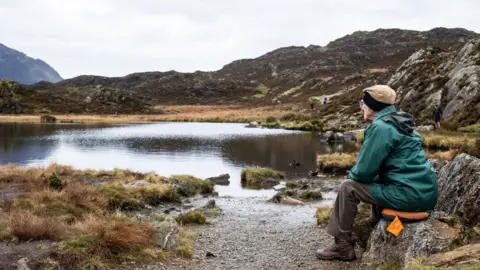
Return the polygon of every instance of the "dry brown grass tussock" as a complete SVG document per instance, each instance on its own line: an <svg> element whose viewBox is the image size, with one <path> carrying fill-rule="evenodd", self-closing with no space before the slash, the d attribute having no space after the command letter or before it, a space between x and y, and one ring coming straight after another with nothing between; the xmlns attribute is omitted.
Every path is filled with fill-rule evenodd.
<svg viewBox="0 0 480 270"><path fill-rule="evenodd" d="M317 160L319 164L323 165L323 168L343 168L348 169L354 166L355 165L358 153L335 153L331 154L326 154L318 155Z"/></svg>

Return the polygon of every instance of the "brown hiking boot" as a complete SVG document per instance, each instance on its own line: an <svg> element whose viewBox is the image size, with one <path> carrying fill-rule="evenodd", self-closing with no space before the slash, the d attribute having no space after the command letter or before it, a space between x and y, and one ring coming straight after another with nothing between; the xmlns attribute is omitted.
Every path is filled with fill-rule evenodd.
<svg viewBox="0 0 480 270"><path fill-rule="evenodd" d="M356 259L354 247L351 241L340 239L335 236L335 243L325 249L317 250L316 255L318 259L325 260L331 260L352 261Z"/></svg>

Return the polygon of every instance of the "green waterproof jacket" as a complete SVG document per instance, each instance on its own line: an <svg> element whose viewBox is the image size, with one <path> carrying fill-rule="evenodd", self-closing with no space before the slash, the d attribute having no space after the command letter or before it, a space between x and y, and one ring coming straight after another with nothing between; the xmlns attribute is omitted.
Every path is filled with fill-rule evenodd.
<svg viewBox="0 0 480 270"><path fill-rule="evenodd" d="M412 117L405 113L397 113L394 106L389 106L376 114L372 123L365 131L363 145L359 153L356 164L349 173L348 178L359 182L368 184L369 190L381 206L403 211L432 211L437 203L438 196L437 179L434 170L430 164L422 147L422 139L419 133L414 130Z"/></svg>

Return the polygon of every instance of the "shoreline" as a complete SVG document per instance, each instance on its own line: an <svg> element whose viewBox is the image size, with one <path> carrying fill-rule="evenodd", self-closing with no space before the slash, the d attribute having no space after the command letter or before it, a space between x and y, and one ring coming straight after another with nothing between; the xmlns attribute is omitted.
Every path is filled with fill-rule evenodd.
<svg viewBox="0 0 480 270"><path fill-rule="evenodd" d="M189 106L180 105L176 106L158 106L153 108L160 113L142 114L59 114L52 113L48 114L57 118L57 122L62 121L70 121L88 123L119 123L158 122L210 122L247 123L255 121L259 121L263 122L267 117L275 117L279 118L287 114L302 114L287 108L277 107L272 106L255 108L255 109L233 106L207 106L195 105ZM22 114L12 115L0 114L0 123L19 123L40 122L40 117L44 114Z"/></svg>

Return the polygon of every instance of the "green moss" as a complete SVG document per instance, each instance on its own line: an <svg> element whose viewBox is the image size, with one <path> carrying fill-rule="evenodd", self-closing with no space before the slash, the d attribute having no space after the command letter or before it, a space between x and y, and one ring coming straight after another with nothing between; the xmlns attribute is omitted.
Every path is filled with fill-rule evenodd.
<svg viewBox="0 0 480 270"><path fill-rule="evenodd" d="M375 221L370 218L371 212L371 204L360 203L357 208L357 214L354 221L353 238L362 248L365 248L368 240L373 229L375 225Z"/></svg>
<svg viewBox="0 0 480 270"><path fill-rule="evenodd" d="M61 242L60 247L60 249L71 252L79 252L83 253L87 252L88 249L94 247L97 243L98 245L97 240L95 237L86 235L79 235L81 236L76 236L68 240Z"/></svg>
<svg viewBox="0 0 480 270"><path fill-rule="evenodd" d="M299 194L299 198L303 200L319 200L323 198L322 193L318 190L301 190Z"/></svg>
<svg viewBox="0 0 480 270"><path fill-rule="evenodd" d="M118 186L101 186L99 189L103 194L107 196L108 200L108 204L110 209L134 210L138 210L143 208L142 202L127 192L126 188Z"/></svg>
<svg viewBox="0 0 480 270"><path fill-rule="evenodd" d="M14 237L11 232L8 228L3 228L5 229L0 229L0 242L3 241L9 241L13 239Z"/></svg>
<svg viewBox="0 0 480 270"><path fill-rule="evenodd" d="M332 207L328 206L320 206L322 207L318 207L316 212L315 215L315 216L317 220L317 225L326 226L328 223L331 215L332 209Z"/></svg>
<svg viewBox="0 0 480 270"><path fill-rule="evenodd" d="M206 222L206 217L204 213L202 211L198 210L194 210L181 214L176 217L176 221L180 224L186 225L189 224L205 224Z"/></svg>
<svg viewBox="0 0 480 270"><path fill-rule="evenodd" d="M100 258L96 257L90 257L92 258L88 258L84 261L79 264L78 269L83 270L93 270L91 269L99 270L110 269Z"/></svg>
<svg viewBox="0 0 480 270"><path fill-rule="evenodd" d="M41 209L48 215L51 216L70 216L70 215L76 218L80 218L81 217L88 212L88 210L83 208L77 207L73 205L70 205L66 203L56 201L58 202L53 202L45 204Z"/></svg>
<svg viewBox="0 0 480 270"><path fill-rule="evenodd" d="M288 122L284 123L285 129L290 130L312 131L323 131L325 126L323 122L319 120L312 120L310 121L302 121Z"/></svg>
<svg viewBox="0 0 480 270"><path fill-rule="evenodd" d="M254 97L256 98L260 98L258 99L263 98L265 97L265 94L255 94Z"/></svg>
<svg viewBox="0 0 480 270"><path fill-rule="evenodd" d="M158 215L153 215L152 218L157 221L160 222L162 222L166 220L168 216L169 215L163 214L156 214Z"/></svg>
<svg viewBox="0 0 480 270"><path fill-rule="evenodd" d="M54 190L59 191L64 188L64 183L55 175L51 175L48 180L49 184L49 187Z"/></svg>
<svg viewBox="0 0 480 270"><path fill-rule="evenodd" d="M189 197L194 196L198 194L209 194L213 193L214 189L214 183L209 180L204 180L188 175L173 175L170 177L170 181L175 184L177 190L180 195Z"/></svg>
<svg viewBox="0 0 480 270"><path fill-rule="evenodd" d="M458 131L463 132L480 133L480 123L477 123L469 126L458 128Z"/></svg>
<svg viewBox="0 0 480 270"><path fill-rule="evenodd" d="M396 264L384 264L379 266L375 269L378 270L400 270L403 268L400 265Z"/></svg>
<svg viewBox="0 0 480 270"><path fill-rule="evenodd" d="M261 126L267 128L278 128L282 125L278 122L264 122L266 123L262 123Z"/></svg>
<svg viewBox="0 0 480 270"><path fill-rule="evenodd" d="M176 253L182 257L186 258L190 258L193 256L194 252L193 245L196 238L196 234L192 232L184 230L185 229L180 229L180 234L179 232L180 240L180 244L178 248L176 249Z"/></svg>
<svg viewBox="0 0 480 270"><path fill-rule="evenodd" d="M272 116L268 117L266 119L267 124L268 123L276 123L277 122L277 118Z"/></svg>
<svg viewBox="0 0 480 270"><path fill-rule="evenodd" d="M473 61L473 65L480 65L480 54L477 54Z"/></svg>
<svg viewBox="0 0 480 270"><path fill-rule="evenodd" d="M280 203L281 199L282 201L283 196L283 192L279 192L275 194L272 198L268 200L268 202L279 203Z"/></svg>
<svg viewBox="0 0 480 270"><path fill-rule="evenodd" d="M13 203L13 208L26 209L32 209L34 208L34 204L32 200L24 198L16 198Z"/></svg>
<svg viewBox="0 0 480 270"><path fill-rule="evenodd" d="M286 91L281 94L280 96L285 96L290 95L294 93L303 88L306 82L302 82L301 84Z"/></svg>
<svg viewBox="0 0 480 270"><path fill-rule="evenodd" d="M274 170L270 168L248 168L242 170L241 175L241 182L244 187L251 188L270 188L278 184L279 184L279 180L284 178L284 173Z"/></svg>
<svg viewBox="0 0 480 270"><path fill-rule="evenodd" d="M154 206L166 202L181 202L180 196L176 189L170 184L152 184L151 186L128 188L121 182L109 182L99 187L100 192L106 195L110 209L135 210L142 209L146 204Z"/></svg>
<svg viewBox="0 0 480 270"><path fill-rule="evenodd" d="M294 189L298 187L299 187L299 183L295 181L296 182L291 181L286 183L286 188L290 189Z"/></svg>

